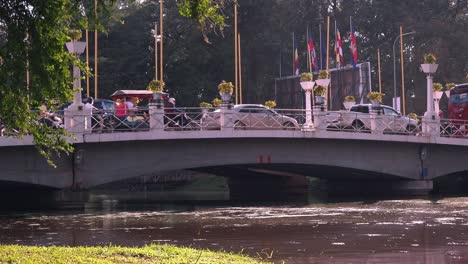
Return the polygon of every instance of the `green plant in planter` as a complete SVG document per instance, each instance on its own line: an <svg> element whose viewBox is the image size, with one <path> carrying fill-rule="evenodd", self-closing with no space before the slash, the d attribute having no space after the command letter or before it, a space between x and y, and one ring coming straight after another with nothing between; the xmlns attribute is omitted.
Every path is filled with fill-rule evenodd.
<svg viewBox="0 0 468 264"><path fill-rule="evenodd" d="M324 96L326 94L327 88L322 86L316 86L314 89L314 95L317 96Z"/></svg>
<svg viewBox="0 0 468 264"><path fill-rule="evenodd" d="M378 92L370 92L367 96L368 99L373 100L380 102L382 102L383 95L384 97L385 95L385 94Z"/></svg>
<svg viewBox="0 0 468 264"><path fill-rule="evenodd" d="M444 86L440 83L433 83L432 90L435 91L442 91L443 87Z"/></svg>
<svg viewBox="0 0 468 264"><path fill-rule="evenodd" d="M223 80L218 86L218 88L219 92L224 93L232 93L234 88L232 82L227 82Z"/></svg>
<svg viewBox="0 0 468 264"><path fill-rule="evenodd" d="M201 102L199 106L202 108L211 108L212 106L212 104L205 102Z"/></svg>
<svg viewBox="0 0 468 264"><path fill-rule="evenodd" d="M407 116L412 119L417 120L415 121L419 121L418 115L415 113L409 113Z"/></svg>
<svg viewBox="0 0 468 264"><path fill-rule="evenodd" d="M328 79L329 77L329 73L325 70L320 70L318 73L318 78L321 79Z"/></svg>
<svg viewBox="0 0 468 264"><path fill-rule="evenodd" d="M344 98L344 102L354 102L355 104L356 101L354 97L355 96L347 96Z"/></svg>
<svg viewBox="0 0 468 264"><path fill-rule="evenodd" d="M148 84L147 89L148 90L155 92L162 92L165 84L162 81L158 80L153 80Z"/></svg>
<svg viewBox="0 0 468 264"><path fill-rule="evenodd" d="M435 64L437 60L435 56L431 53L429 53L424 55L424 64Z"/></svg>
<svg viewBox="0 0 468 264"><path fill-rule="evenodd" d="M456 86L456 84L454 83L447 83L445 86L445 90L447 90L447 91L452 89L452 88Z"/></svg>
<svg viewBox="0 0 468 264"><path fill-rule="evenodd" d="M304 72L300 74L300 81L302 82L313 81L313 77L312 73L308 72Z"/></svg>
<svg viewBox="0 0 468 264"><path fill-rule="evenodd" d="M72 29L68 31L68 35L71 39L72 42L75 42L81 39L82 38L82 34L81 30L73 29Z"/></svg>
<svg viewBox="0 0 468 264"><path fill-rule="evenodd" d="M218 98L214 98L212 101L213 106L216 107L220 107L222 103L222 100Z"/></svg>
<svg viewBox="0 0 468 264"><path fill-rule="evenodd" d="M263 104L268 108L271 109L275 107L276 107L276 102L271 100L267 101Z"/></svg>

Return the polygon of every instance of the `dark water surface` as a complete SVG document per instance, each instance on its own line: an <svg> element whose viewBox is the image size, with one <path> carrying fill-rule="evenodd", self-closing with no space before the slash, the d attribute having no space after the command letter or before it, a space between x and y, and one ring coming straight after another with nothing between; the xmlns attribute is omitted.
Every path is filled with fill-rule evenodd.
<svg viewBox="0 0 468 264"><path fill-rule="evenodd" d="M170 206L153 209L120 211L88 210L78 213L66 212L36 213L28 214L20 213L0 215L0 243L5 244L40 245L105 245L112 244L128 246L139 246L152 243L164 243L244 253L255 257L259 255L278 263L283 260L287 263L468 263L468 198L444 198L439 200L417 199L364 202L329 203L305 205L220 206L209 205L199 206Z"/></svg>

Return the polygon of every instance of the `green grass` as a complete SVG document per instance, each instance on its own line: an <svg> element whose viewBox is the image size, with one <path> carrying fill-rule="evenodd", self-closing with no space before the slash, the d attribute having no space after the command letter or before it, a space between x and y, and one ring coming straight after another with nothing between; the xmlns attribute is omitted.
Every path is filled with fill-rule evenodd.
<svg viewBox="0 0 468 264"><path fill-rule="evenodd" d="M37 246L0 245L0 263L100 263L153 263L176 264L182 263L203 264L218 264L229 263L235 264L266 263L249 257L237 254L221 252L215 252L207 250L198 250L191 248L178 247L167 245L151 245L133 248L116 246L96 247L65 247L53 246L49 247Z"/></svg>

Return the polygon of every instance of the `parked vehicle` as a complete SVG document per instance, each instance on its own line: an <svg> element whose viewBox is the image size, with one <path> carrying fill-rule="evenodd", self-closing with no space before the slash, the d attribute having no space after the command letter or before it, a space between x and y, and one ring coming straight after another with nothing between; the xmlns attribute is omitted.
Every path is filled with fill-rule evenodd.
<svg viewBox="0 0 468 264"><path fill-rule="evenodd" d="M242 104L236 105L232 108L234 129L299 129L299 123L293 118L280 114L273 110L269 109L262 105L254 104ZM218 109L213 112L210 112L203 116L201 120L201 127L204 129L220 129L220 120L221 116L220 109Z"/></svg>
<svg viewBox="0 0 468 264"><path fill-rule="evenodd" d="M368 132L371 128L371 117L370 113L375 112L381 115L382 121L381 126L383 127L383 131L387 133L410 133L414 134L418 133L418 121L409 117L403 116L393 108L389 106L383 105L376 107L372 106L372 104L358 104L351 107L349 111L329 112L329 116L333 118L328 117L328 130L334 130L349 129Z"/></svg>
<svg viewBox="0 0 468 264"><path fill-rule="evenodd" d="M448 119L456 119L468 121L468 83L464 84L460 84L456 86L450 90L450 94L448 106Z"/></svg>
<svg viewBox="0 0 468 264"><path fill-rule="evenodd" d="M448 120L442 120L441 125L441 133L443 136L468 137L468 83L467 83L457 85L450 90L450 94L448 106Z"/></svg>

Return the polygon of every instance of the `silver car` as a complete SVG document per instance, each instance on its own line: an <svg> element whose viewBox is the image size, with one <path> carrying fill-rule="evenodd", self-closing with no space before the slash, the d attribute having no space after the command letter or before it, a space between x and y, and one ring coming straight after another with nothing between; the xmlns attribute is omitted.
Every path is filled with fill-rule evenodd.
<svg viewBox="0 0 468 264"><path fill-rule="evenodd" d="M232 114L234 129L261 129L265 130L272 129L283 129L292 130L299 129L299 123L293 118L288 116L282 115L271 109L269 109L262 105L254 104L241 104L239 105L235 105L232 109ZM204 129L220 129L221 111L218 109L213 112L206 113L201 120L201 127Z"/></svg>

